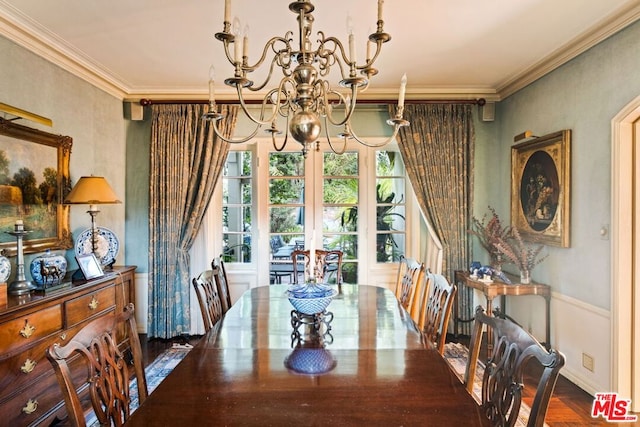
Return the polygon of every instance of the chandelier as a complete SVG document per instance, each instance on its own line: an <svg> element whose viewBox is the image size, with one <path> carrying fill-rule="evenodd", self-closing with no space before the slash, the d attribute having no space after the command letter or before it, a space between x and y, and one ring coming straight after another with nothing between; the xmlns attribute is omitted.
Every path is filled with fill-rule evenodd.
<svg viewBox="0 0 640 427"><path fill-rule="evenodd" d="M357 65L354 36L349 20L348 49L335 37L325 35L322 31L317 31L317 43L315 48L311 42L314 5L308 0L291 2L288 9L297 15L299 44L294 46L293 31L288 31L283 37L275 36L268 40L257 63L251 64L248 57L248 29L241 36L239 20L234 19L233 30L230 15L230 0L225 0L223 31L214 36L223 43L227 59L235 69L234 76L223 80L227 86L235 87L243 113L257 126L250 135L238 139L224 138L216 123L225 116L217 112L214 90L214 67L210 68L209 83L209 107L203 118L212 121L216 135L229 143L242 143L252 139L263 126L270 135L275 151L283 151L290 136L301 145L304 157L313 143L318 150L323 121L327 140L332 151L338 154L345 153L348 139L353 139L366 146L373 147L383 146L395 138L400 127L410 124L403 117L406 74L401 79L397 113L386 122L394 128L393 134L384 142L368 143L354 133L351 126L351 119L356 106L358 94L368 87L370 79L378 72L373 66L380 53L382 45L391 39L390 35L384 32L382 14L384 0L378 0L377 30L368 37L365 62ZM247 107L244 93L262 91L272 79L273 71L278 68L282 70L283 76L277 86L268 90L262 99L257 112L251 113ZM267 76L262 84L256 84L248 76L268 61L270 67ZM327 78L332 68L338 68L342 77L339 83L345 94L332 87ZM277 126L279 116L285 118L288 131L280 144L275 137L283 132ZM341 130L337 135L342 141L341 145L334 142L329 135L329 124Z"/></svg>

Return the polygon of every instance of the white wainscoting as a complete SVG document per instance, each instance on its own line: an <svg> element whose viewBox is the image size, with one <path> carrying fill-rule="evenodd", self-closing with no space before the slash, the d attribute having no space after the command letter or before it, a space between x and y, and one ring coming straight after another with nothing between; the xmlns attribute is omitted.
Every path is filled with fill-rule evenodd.
<svg viewBox="0 0 640 427"><path fill-rule="evenodd" d="M139 333L147 334L147 324L148 302L148 273L135 273L135 308L137 327Z"/></svg>
<svg viewBox="0 0 640 427"><path fill-rule="evenodd" d="M611 336L611 320L609 311L583 302L574 298L552 292L551 307L551 346L565 354L566 362L560 373L584 390L593 395L597 392L611 391L611 360L610 356ZM511 316L538 339L543 341L545 337L544 310L544 298L537 296L521 296L507 298L507 313ZM583 367L583 352L594 359L594 372Z"/></svg>

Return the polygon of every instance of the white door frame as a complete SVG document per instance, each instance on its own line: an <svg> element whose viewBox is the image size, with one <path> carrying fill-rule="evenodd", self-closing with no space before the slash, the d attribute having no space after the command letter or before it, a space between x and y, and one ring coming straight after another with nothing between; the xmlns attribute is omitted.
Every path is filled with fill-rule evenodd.
<svg viewBox="0 0 640 427"><path fill-rule="evenodd" d="M640 169L631 160L637 157L634 153L634 123L640 120L640 95L621 110L612 120L612 207L611 298L612 339L611 354L611 384L613 390L632 399L634 412L640 409L640 381L634 381L633 376L638 377L638 373L633 371L633 355L640 355L640 344L636 338L634 346L634 328L637 335L640 331L639 327L633 327L640 316L640 310L633 311L633 287L634 279L632 266L636 262L634 258L634 238L629 231L633 229L634 222L633 213L638 208L634 206L638 184L633 183L639 179ZM636 301L636 307L640 307Z"/></svg>

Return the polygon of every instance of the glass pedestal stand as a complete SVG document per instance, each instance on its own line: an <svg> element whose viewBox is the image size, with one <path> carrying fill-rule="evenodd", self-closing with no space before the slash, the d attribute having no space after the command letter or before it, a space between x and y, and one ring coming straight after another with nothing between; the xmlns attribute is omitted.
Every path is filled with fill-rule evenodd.
<svg viewBox="0 0 640 427"><path fill-rule="evenodd" d="M29 293L37 288L31 281L26 280L25 275L24 267L23 244L23 237L31 231L17 230L8 232L7 233L16 237L17 241L17 271L15 280L9 284L8 293L12 295L21 295Z"/></svg>

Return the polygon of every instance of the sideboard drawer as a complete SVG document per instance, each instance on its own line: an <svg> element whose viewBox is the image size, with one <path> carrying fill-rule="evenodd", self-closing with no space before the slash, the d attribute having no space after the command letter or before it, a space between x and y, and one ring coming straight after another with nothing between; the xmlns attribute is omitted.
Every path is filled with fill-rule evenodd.
<svg viewBox="0 0 640 427"><path fill-rule="evenodd" d="M46 350L53 343L67 344L69 340L74 334L64 331L39 341L35 346L14 355L0 362L0 400L11 393L25 385L37 380L39 376L49 374L51 370L51 365L49 361L46 357Z"/></svg>
<svg viewBox="0 0 640 427"><path fill-rule="evenodd" d="M35 343L42 338L61 330L63 325L62 318L62 311L60 305L55 305L37 312L32 313L9 321L0 327L0 353L6 353L26 347Z"/></svg>
<svg viewBox="0 0 640 427"><path fill-rule="evenodd" d="M41 418L57 404L59 403L62 397L59 390L59 385L55 375L49 375L44 377L39 381L36 386L24 389L20 392L12 396L9 400L0 402L2 416L1 425L11 426L30 425Z"/></svg>
<svg viewBox="0 0 640 427"><path fill-rule="evenodd" d="M109 287L92 292L65 302L65 327L70 328L88 319L115 307L115 286L109 286Z"/></svg>

